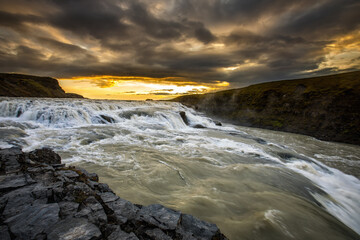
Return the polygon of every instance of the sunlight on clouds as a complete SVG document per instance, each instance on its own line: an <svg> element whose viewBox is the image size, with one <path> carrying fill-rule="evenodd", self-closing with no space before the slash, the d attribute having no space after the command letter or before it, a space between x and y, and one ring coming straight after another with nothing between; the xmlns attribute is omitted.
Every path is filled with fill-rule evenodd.
<svg viewBox="0 0 360 240"><path fill-rule="evenodd" d="M328 53L324 57L323 63L322 61L316 70L320 70L329 68L333 68L338 70L342 70L352 68L360 68L360 31L357 32L347 35L340 37L330 44L325 46L324 51Z"/></svg>
<svg viewBox="0 0 360 240"><path fill-rule="evenodd" d="M93 76L89 77L78 77L59 79L61 87L67 92L71 92L80 94L87 98L91 98L133 100L139 100L152 99L156 100L163 99L170 99L180 95L191 94L201 94L219 90L226 89L229 85L229 83L224 81L216 81L212 83L200 83L189 81L185 79L177 77L152 78L150 77L125 76Z"/></svg>
<svg viewBox="0 0 360 240"><path fill-rule="evenodd" d="M245 62L241 64L237 64L232 66L220 68L219 71L225 72L229 72L241 70L245 70L253 68L262 66L263 65L256 62L251 62L250 60L246 60Z"/></svg>

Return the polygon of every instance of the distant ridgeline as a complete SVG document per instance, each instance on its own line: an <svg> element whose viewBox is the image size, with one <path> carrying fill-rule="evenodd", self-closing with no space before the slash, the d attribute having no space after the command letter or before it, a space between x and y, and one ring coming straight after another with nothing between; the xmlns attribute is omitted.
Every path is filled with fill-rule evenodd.
<svg viewBox="0 0 360 240"><path fill-rule="evenodd" d="M239 125L256 127L310 135L322 140L342 142L360 145L360 71L348 73L303 79L271 82L253 85L248 87L201 95L190 95L179 97L174 100L208 114Z"/></svg>
<svg viewBox="0 0 360 240"><path fill-rule="evenodd" d="M41 77L28 75L0 73L0 96L15 97L38 97L61 98L83 98L83 96L77 94L71 93L66 93L60 86L57 80L53 78L47 77Z"/></svg>

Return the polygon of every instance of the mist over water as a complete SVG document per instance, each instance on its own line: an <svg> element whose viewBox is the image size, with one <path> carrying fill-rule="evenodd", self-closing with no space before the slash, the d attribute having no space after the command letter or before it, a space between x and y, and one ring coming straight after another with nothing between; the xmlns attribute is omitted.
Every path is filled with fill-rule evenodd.
<svg viewBox="0 0 360 240"><path fill-rule="evenodd" d="M99 174L101 181L107 183L120 196L135 203L146 204L159 203L217 224L223 233L231 239L359 239L360 227L360 183L359 179L360 159L360 147L350 145L320 141L310 137L280 132L229 125L217 126L213 120L178 103L149 101L145 102L64 99L30 99L0 98L0 149L19 145L26 151L44 147L50 147L60 154L64 162L80 166ZM185 111L191 126L186 125L180 116L181 111ZM199 124L207 128L193 128Z"/></svg>

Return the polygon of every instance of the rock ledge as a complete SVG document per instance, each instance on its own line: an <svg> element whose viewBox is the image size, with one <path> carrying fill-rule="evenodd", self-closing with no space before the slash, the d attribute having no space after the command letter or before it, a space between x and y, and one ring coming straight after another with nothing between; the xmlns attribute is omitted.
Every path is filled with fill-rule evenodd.
<svg viewBox="0 0 360 240"><path fill-rule="evenodd" d="M110 240L121 239L133 240L142 239L166 240L171 239L226 239L216 225L202 221L190 215L184 214L157 204L146 206L134 204L115 195L107 184L99 183L97 175L80 168L61 164L60 156L48 148L38 149L29 153L24 153L20 148L0 149L0 239L4 240L13 239L68 239L89 240L106 239Z"/></svg>

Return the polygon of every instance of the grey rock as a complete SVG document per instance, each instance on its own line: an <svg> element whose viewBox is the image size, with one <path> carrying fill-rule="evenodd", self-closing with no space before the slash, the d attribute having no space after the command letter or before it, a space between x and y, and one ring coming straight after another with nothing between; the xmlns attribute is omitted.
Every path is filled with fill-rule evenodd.
<svg viewBox="0 0 360 240"><path fill-rule="evenodd" d="M51 164L52 167L56 169L65 167L67 165L63 164Z"/></svg>
<svg viewBox="0 0 360 240"><path fill-rule="evenodd" d="M145 232L151 239L160 240L171 240L172 238L164 233L163 231L158 228L154 228L156 229L150 229L145 231Z"/></svg>
<svg viewBox="0 0 360 240"><path fill-rule="evenodd" d="M8 229L9 228L5 225L1 225L0 228L0 239L3 240L11 240L10 235Z"/></svg>
<svg viewBox="0 0 360 240"><path fill-rule="evenodd" d="M152 225L159 227L160 229L167 230L174 230L177 226L180 219L180 217L181 213L165 207L159 204L154 204L141 208L137 215L137 220L142 221L144 221Z"/></svg>
<svg viewBox="0 0 360 240"><path fill-rule="evenodd" d="M105 115L101 115L99 116L103 119L101 119L101 123L115 123L116 122L115 119L109 116Z"/></svg>
<svg viewBox="0 0 360 240"><path fill-rule="evenodd" d="M113 193L111 192L106 192L104 193L100 193L99 195L103 202L106 203L112 202L118 199L119 199L119 197Z"/></svg>
<svg viewBox="0 0 360 240"><path fill-rule="evenodd" d="M37 238L43 234L47 230L51 228L59 219L59 207L57 203L51 204L44 204L31 206L27 208L19 214L7 219L4 221L8 226L11 232L16 238L21 239L32 239Z"/></svg>
<svg viewBox="0 0 360 240"><path fill-rule="evenodd" d="M107 223L107 216L101 204L92 196L90 196L82 203L80 207L80 211L73 216L78 217L83 217L88 218L89 221L97 225L103 225Z"/></svg>
<svg viewBox="0 0 360 240"><path fill-rule="evenodd" d="M79 203L67 201L63 202L59 202L60 212L60 217L62 218L66 218L71 216L71 217L75 215L79 207Z"/></svg>
<svg viewBox="0 0 360 240"><path fill-rule="evenodd" d="M0 205L4 204L4 209L3 213L2 213L5 218L8 218L15 215L20 213L21 212L35 201L35 199L32 194L32 189L33 191L34 186L28 186L26 187L14 190L4 195L0 198Z"/></svg>
<svg viewBox="0 0 360 240"><path fill-rule="evenodd" d="M44 148L40 149L37 149L28 153L28 157L33 161L42 163L51 164L61 164L61 160L60 156L50 149L48 148Z"/></svg>
<svg viewBox="0 0 360 240"><path fill-rule="evenodd" d="M10 175L0 176L0 192L4 192L31 184L36 182L27 174L23 174L19 175Z"/></svg>
<svg viewBox="0 0 360 240"><path fill-rule="evenodd" d="M94 181L88 180L87 185L88 183L88 187L89 186L94 190L96 190L98 188L99 184L99 183Z"/></svg>
<svg viewBox="0 0 360 240"><path fill-rule="evenodd" d="M220 121L214 120L215 125L218 126L222 126L222 123Z"/></svg>
<svg viewBox="0 0 360 240"><path fill-rule="evenodd" d="M195 128L206 128L206 127L200 124L196 124L191 127Z"/></svg>
<svg viewBox="0 0 360 240"><path fill-rule="evenodd" d="M203 221L200 220L190 215L186 214L182 214L181 217L181 223L180 225L183 232L187 232L192 234L194 236L199 239L213 239L215 236L220 234L220 231L215 224L210 223Z"/></svg>
<svg viewBox="0 0 360 240"><path fill-rule="evenodd" d="M0 149L0 159L1 169L2 169L7 173L11 172L15 172L19 170L21 165L19 164L25 162L25 156L21 150L21 148L13 147L14 148L4 149Z"/></svg>
<svg viewBox="0 0 360 240"><path fill-rule="evenodd" d="M108 185L104 183L99 183L98 186L99 191L102 192L112 192L112 191Z"/></svg>
<svg viewBox="0 0 360 240"><path fill-rule="evenodd" d="M75 178L79 177L79 174L74 171L70 170L59 170L61 171L56 171L56 175L60 176L64 176L68 178Z"/></svg>
<svg viewBox="0 0 360 240"><path fill-rule="evenodd" d="M64 199L64 200L71 201L75 201L79 203L86 199L88 197L95 194L94 192L89 186L82 182L75 182L75 184L71 184L67 186L66 187L63 192L64 194L65 192L66 196Z"/></svg>
<svg viewBox="0 0 360 240"><path fill-rule="evenodd" d="M121 230L120 227L117 227L117 228L113 233L108 236L108 240L139 240L137 236L133 233L127 233Z"/></svg>
<svg viewBox="0 0 360 240"><path fill-rule="evenodd" d="M189 125L189 122L185 112L184 111L180 111L182 112L179 112L180 116L185 124L188 125Z"/></svg>
<svg viewBox="0 0 360 240"><path fill-rule="evenodd" d="M130 220L136 219L137 214L139 210L139 208L130 202L126 200L119 198L117 200L109 202L105 202L105 205L113 211L117 221L120 224L126 223L129 219Z"/></svg>
<svg viewBox="0 0 360 240"><path fill-rule="evenodd" d="M55 224L48 232L47 239L56 240L89 240L98 239L102 236L101 232L98 227L91 223L87 219L81 218L69 218L62 220Z"/></svg>
<svg viewBox="0 0 360 240"><path fill-rule="evenodd" d="M75 169L83 175L92 181L93 181L97 182L99 179L98 175L95 173L90 173L86 171L86 170L82 168L76 167Z"/></svg>

